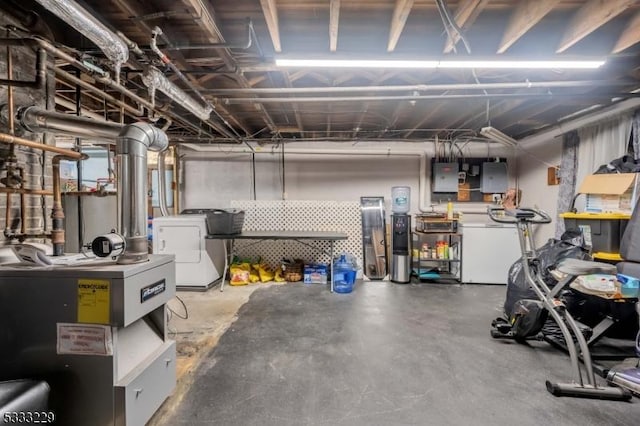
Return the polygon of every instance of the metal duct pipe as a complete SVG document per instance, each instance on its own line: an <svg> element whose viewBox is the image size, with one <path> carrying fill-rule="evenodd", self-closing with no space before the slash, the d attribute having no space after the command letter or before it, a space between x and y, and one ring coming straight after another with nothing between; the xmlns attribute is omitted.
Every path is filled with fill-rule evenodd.
<svg viewBox="0 0 640 426"><path fill-rule="evenodd" d="M147 234L147 193L148 189L147 176L147 150L158 151L164 151L168 146L168 138L163 131L147 123L138 122L126 126L117 138L116 143L116 148L118 175L117 191L118 195L118 230L125 239L126 251L118 258L118 263L124 264L137 263L148 259Z"/></svg>
<svg viewBox="0 0 640 426"><path fill-rule="evenodd" d="M429 84L384 86L356 86L334 87L258 88L205 89L201 91L215 95L246 94L259 95L266 94L291 94L314 93L326 94L330 93L385 92L413 92L471 90L492 90L515 89L558 88L581 87L634 86L638 83L626 81L596 80L573 80L569 81L535 81L500 83L478 83Z"/></svg>
<svg viewBox="0 0 640 426"><path fill-rule="evenodd" d="M36 133L52 132L58 134L62 134L90 138L114 140L121 132L123 125L118 123L92 119L84 117L74 116L42 109L38 107L32 106L28 107L19 108L16 117L22 127L27 130Z"/></svg>
<svg viewBox="0 0 640 426"><path fill-rule="evenodd" d="M363 102L386 101L400 101L441 100L493 99L524 98L546 99L557 98L611 99L613 97L640 97L640 93L620 93L598 94L554 93L489 93L487 94L480 93L476 94L445 94L419 95L401 95L383 96L379 95L369 96L345 96L289 97L263 98L226 98L218 101L224 105L232 105L250 103L308 103Z"/></svg>
<svg viewBox="0 0 640 426"><path fill-rule="evenodd" d="M115 34L88 12L73 0L36 0L48 10L56 15L90 40L103 51L113 64L116 82L119 82L119 77L121 65L127 61L129 57L129 51L127 45Z"/></svg>
<svg viewBox="0 0 640 426"><path fill-rule="evenodd" d="M154 67L149 67L146 72L142 77L143 82L151 91L152 99L156 89L161 91L166 95L203 121L208 120L213 109L210 105L203 106L181 89L165 77L159 70Z"/></svg>

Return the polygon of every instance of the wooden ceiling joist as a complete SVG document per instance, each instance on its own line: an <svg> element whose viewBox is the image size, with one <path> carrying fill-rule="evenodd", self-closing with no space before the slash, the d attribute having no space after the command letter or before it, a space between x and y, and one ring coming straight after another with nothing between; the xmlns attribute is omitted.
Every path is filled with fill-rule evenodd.
<svg viewBox="0 0 640 426"><path fill-rule="evenodd" d="M489 0L466 0L461 1L454 15L453 19L459 28L463 29L463 30L471 26L486 4ZM444 53L450 53L454 48L454 47L460 39L460 35L453 31L452 36L448 38L444 48Z"/></svg>
<svg viewBox="0 0 640 426"><path fill-rule="evenodd" d="M278 16L277 11L277 7L274 0L260 0L260 2L268 29L273 44L274 50L278 53L282 51L281 46L279 28Z"/></svg>
<svg viewBox="0 0 640 426"><path fill-rule="evenodd" d="M573 17L555 53L562 53L612 19L624 11L630 6L634 4L637 0L590 0L579 9Z"/></svg>
<svg viewBox="0 0 640 426"><path fill-rule="evenodd" d="M329 26L330 44L330 51L334 53L337 49L337 44L339 23L340 5L340 0L330 0L330 22Z"/></svg>
<svg viewBox="0 0 640 426"><path fill-rule="evenodd" d="M516 9L512 14L499 47L496 53L503 53L536 24L554 8L561 0L525 0L519 4Z"/></svg>
<svg viewBox="0 0 640 426"><path fill-rule="evenodd" d="M611 53L618 53L639 42L640 42L640 11L631 18L625 29L620 36L613 49Z"/></svg>
<svg viewBox="0 0 640 426"><path fill-rule="evenodd" d="M400 36L404 28L405 24L413 5L414 0L396 0L395 6L392 18L390 29L387 51L392 52L394 51Z"/></svg>

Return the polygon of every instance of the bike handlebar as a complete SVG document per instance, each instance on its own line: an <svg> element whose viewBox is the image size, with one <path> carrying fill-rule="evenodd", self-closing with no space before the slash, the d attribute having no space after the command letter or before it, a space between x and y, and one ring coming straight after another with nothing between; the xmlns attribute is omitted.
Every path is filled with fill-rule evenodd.
<svg viewBox="0 0 640 426"><path fill-rule="evenodd" d="M514 223L523 222L535 224L546 224L551 223L552 219L547 213L541 210L530 208L507 209L500 207L493 207L489 206L487 212L490 218L494 221L500 223Z"/></svg>

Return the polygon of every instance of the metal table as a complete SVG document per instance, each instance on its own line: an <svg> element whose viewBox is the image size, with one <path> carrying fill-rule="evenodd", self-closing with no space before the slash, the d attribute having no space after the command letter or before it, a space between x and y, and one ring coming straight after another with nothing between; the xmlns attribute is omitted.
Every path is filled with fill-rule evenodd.
<svg viewBox="0 0 640 426"><path fill-rule="evenodd" d="M335 241L341 240L345 240L349 237L346 233L338 232L304 231L272 230L270 231L245 231L239 234L211 234L206 236L207 239L213 239L226 240L230 242L230 248L226 256L225 266L220 291L223 291L225 277L228 271L230 263L235 252L235 240L255 240L254 243L244 245L243 248L269 240L292 240L311 248L319 252L329 255L331 260L329 266L331 282L330 287L331 292L333 292L333 265L334 245ZM308 241L330 241L330 251L328 252L317 246L309 243Z"/></svg>

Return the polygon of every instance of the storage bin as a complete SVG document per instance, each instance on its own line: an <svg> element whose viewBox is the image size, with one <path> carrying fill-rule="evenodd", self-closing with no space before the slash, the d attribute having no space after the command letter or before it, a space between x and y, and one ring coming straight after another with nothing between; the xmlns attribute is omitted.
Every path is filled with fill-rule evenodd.
<svg viewBox="0 0 640 426"><path fill-rule="evenodd" d="M592 248L592 252L618 253L620 249L620 242L627 225L630 215L617 213L575 213L567 212L560 215L564 220L566 229L577 228L581 229L585 239L585 243Z"/></svg>
<svg viewBox="0 0 640 426"><path fill-rule="evenodd" d="M206 215L207 233L211 235L217 234L220 235L225 235L238 234L242 232L244 220L244 211L236 209L187 209L182 212L182 214L202 214Z"/></svg>

